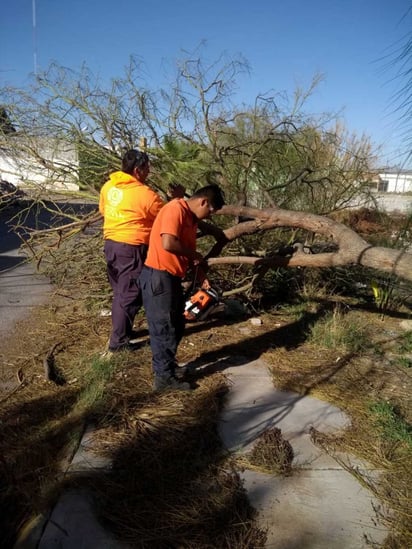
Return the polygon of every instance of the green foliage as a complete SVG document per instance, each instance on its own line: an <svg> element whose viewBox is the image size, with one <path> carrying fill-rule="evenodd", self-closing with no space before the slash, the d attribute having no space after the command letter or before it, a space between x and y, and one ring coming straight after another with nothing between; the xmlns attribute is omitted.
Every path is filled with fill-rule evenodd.
<svg viewBox="0 0 412 549"><path fill-rule="evenodd" d="M399 346L397 352L402 356L399 356L395 359L395 363L402 367L407 368L412 368L412 331L407 331L400 339ZM404 355L410 355L408 356L403 356Z"/></svg>
<svg viewBox="0 0 412 549"><path fill-rule="evenodd" d="M200 144L187 140L180 139L170 135L165 135L160 146L149 150L152 160L151 177L156 187L165 190L170 183L179 183L185 186L188 194L192 194L198 188L207 184L208 182L210 167L210 159L207 154L206 148Z"/></svg>
<svg viewBox="0 0 412 549"><path fill-rule="evenodd" d="M288 116L279 108L281 101L278 97L258 99L254 106L245 111L238 111L229 122L223 117L213 123L213 145L219 156L226 180L230 182L231 200L260 208L272 206L324 214L347 207L353 197L370 193L363 175L367 170L370 148L367 140L351 137L338 125L332 130L321 120L316 124L302 116L298 109L293 111L293 116Z"/></svg>
<svg viewBox="0 0 412 549"><path fill-rule="evenodd" d="M13 125L10 120L8 113L4 107L0 107L0 133L6 134L15 133L16 131L15 127Z"/></svg>
<svg viewBox="0 0 412 549"><path fill-rule="evenodd" d="M408 331L402 336L401 340L400 351L403 352L408 353L412 352L412 331Z"/></svg>
<svg viewBox="0 0 412 549"><path fill-rule="evenodd" d="M341 349L346 352L357 352L368 346L368 335L367 328L363 322L355 316L348 313L343 314L340 307L335 307L334 311L325 315L322 319L318 321L311 327L310 332L309 341L317 345L331 349Z"/></svg>
<svg viewBox="0 0 412 549"><path fill-rule="evenodd" d="M400 415L395 406L388 402L384 401L379 401L371 404L370 406L370 410L375 417L375 424L380 430L383 437L389 440L401 442L406 444L412 449L412 426L405 421Z"/></svg>
<svg viewBox="0 0 412 549"><path fill-rule="evenodd" d="M294 321L299 321L303 319L307 314L308 310L310 307L310 303L305 300L301 300L294 303L287 304L283 303L279 306L279 310L285 313L289 316L291 316L296 320Z"/></svg>
<svg viewBox="0 0 412 549"><path fill-rule="evenodd" d="M108 360L103 357L94 356L85 368L83 373L84 385L79 394L78 403L79 408L87 410L91 409L97 405L103 405L105 390L108 382L111 378L116 368L116 362L113 360Z"/></svg>
<svg viewBox="0 0 412 549"><path fill-rule="evenodd" d="M401 366L407 368L412 368L412 358L406 357L400 357L397 359L397 363Z"/></svg>

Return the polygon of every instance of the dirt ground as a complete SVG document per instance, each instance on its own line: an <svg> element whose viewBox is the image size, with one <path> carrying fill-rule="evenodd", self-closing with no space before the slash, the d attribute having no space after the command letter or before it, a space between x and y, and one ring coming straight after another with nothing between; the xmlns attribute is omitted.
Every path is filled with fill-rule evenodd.
<svg viewBox="0 0 412 549"><path fill-rule="evenodd" d="M402 337L412 329L412 322L408 313L388 313L383 317L379 312L354 308L347 313L368 328L370 348L358 353L346 353L339 348L325 349L307 342L308 327L325 313L318 311L308 312L297 320L290 313L277 311L260 315L261 324L252 324L250 317L226 318L220 315L198 323L188 323L185 336L179 348L178 359L181 363L195 361L199 366L227 356L244 355L249 360L263 358L273 366L274 382L282 388L314 393L337 400L346 408L354 394L391 402L398 408L408 423L412 423L412 371L401 362L412 355L402 351ZM88 359L105 351L110 330L110 317L98 311L92 315L71 297L60 294L52 297L49 303L37 308L30 317L19 323L14 334L2 341L0 356L2 364L1 377L1 405L5 408L25 403L34 396L58 395L62 386L46 379L47 356L52 352L53 359L67 386L75 388L81 374L82 364ZM145 319L143 315L136 320L135 327L141 334L142 347L135 356L124 358L126 364L138 360L139 376L144 372L148 384L151 377L151 356ZM129 375L132 379L135 369L129 368ZM331 302L329 308L337 306Z"/></svg>
<svg viewBox="0 0 412 549"><path fill-rule="evenodd" d="M412 321L407 313L387 313L384 317L378 312L354 308L349 314L359 319L370 331L370 349L342 357L342 349L323 349L306 342L308 327L323 313L309 312L297 321L289 312L262 313L259 317L261 324L253 324L250 317L226 318L221 314L204 321L187 324L185 336L179 348L178 359L181 363L196 361L200 366L227 355L244 355L249 359L263 358L273 365L273 375L278 385L299 391L321 391L322 385L333 385L340 376L347 375L360 391L395 402L402 409L404 417L411 421L412 370L402 366L400 359L406 355L401 349L403 336L412 330ZM2 403L25 401L34 388L37 395L56 390L55 383L46 380L45 364L48 353L53 352L54 359L68 383L76 385L76 374L72 365L83 362L85 354L91 356L104 352L110 332L110 317L103 314L91 315L72 299L57 295L48 303L37 308L30 317L18 323L15 333L3 340L0 355L1 361ZM150 352L146 322L143 315L137 318L135 326L143 343L138 353L139 366L145 365L150 374Z"/></svg>
<svg viewBox="0 0 412 549"><path fill-rule="evenodd" d="M276 310L258 315L219 315L198 323L189 323L178 353L179 363L194 362L204 370L197 381L201 392L216 375L224 375L224 366L212 367L212 363L224 364L223 358L229 356L244 356L248 360L262 358L271 365L274 382L278 387L316 396L337 404L354 419L354 435L347 442L351 450L382 466L382 460L389 461L391 449L375 446L373 441L364 439L362 445L357 437L364 436L359 424L372 421L365 411L369 402L384 401L392 404L410 426L412 419L412 372L405 359L411 359L411 350L403 351L404 336L412 330L411 314L407 311L387 313L383 316L377 311L339 304L345 315L367 328L369 345L358 352L347 352L341 348L324 348L308 340L309 328L327 313L336 310L337 302L330 301L327 305L313 306L298 317L289 311ZM64 424L64 418L76 404L90 363L105 351L110 331L110 317L101 309L90 311L72 296L60 291L17 326L14 334L2 341L0 356L2 365L0 403L0 467L3 479L17 486L27 504L33 501L31 492L39 489L39 484L46 483L58 473L60 465L52 456L60 456L64 447L67 456L67 435L81 429L84 418L79 416L76 422L71 415L69 425ZM110 410L127 395L132 399L137 389L151 393L151 356L145 319L141 314L134 326L140 332L142 347L135 353L127 353L116 358L115 393ZM22 522L28 509L6 499L3 504L17 505L16 512ZM109 421L101 444L104 449L113 434ZM251 316L260 318L261 323L251 323ZM50 376L50 362L53 366L54 375Z"/></svg>

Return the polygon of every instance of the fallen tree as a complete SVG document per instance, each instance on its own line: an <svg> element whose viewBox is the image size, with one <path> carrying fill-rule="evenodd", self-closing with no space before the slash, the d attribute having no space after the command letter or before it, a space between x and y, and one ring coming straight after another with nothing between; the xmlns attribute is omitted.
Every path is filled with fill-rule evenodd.
<svg viewBox="0 0 412 549"><path fill-rule="evenodd" d="M349 227L331 218L310 213L273 208L261 209L243 206L226 205L215 215L248 220L241 222L236 222L223 229L210 222L200 222L200 228L204 234L212 235L216 242L206 256L209 266L240 264L260 267L260 276L269 269L278 267L291 268L295 267L326 268L358 265L393 275L412 282L412 253L399 249L372 245ZM102 218L98 212L94 211L81 218L71 219L66 223L44 229L32 229L18 224L19 229L25 228L26 236L25 240L26 248L40 265L43 255L59 250L65 241L79 234L86 236L90 229L94 239ZM238 255L223 255L224 249L229 243L246 236L272 231L281 228L300 229L311 235L310 242L299 242L285 243L277 253L263 253L257 250L252 256ZM75 259L71 250L71 260ZM206 224L208 230L202 230ZM81 258L75 260L80 263Z"/></svg>
<svg viewBox="0 0 412 549"><path fill-rule="evenodd" d="M309 213L272 208L263 210L247 207L226 205L216 215L227 215L249 219L225 229L221 235L216 230L215 235L217 242L208 256L208 265L235 264L262 265L268 267L313 267L322 268L355 265L360 265L395 275L406 280L412 281L412 254L402 250L373 246L348 227L330 218ZM334 251L323 253L312 253L310 246L305 247L303 243L295 243L291 248L291 253L287 255L273 255L269 257L239 256L219 256L227 243L245 235L250 235L281 227L297 228L306 230L324 237L335 245Z"/></svg>

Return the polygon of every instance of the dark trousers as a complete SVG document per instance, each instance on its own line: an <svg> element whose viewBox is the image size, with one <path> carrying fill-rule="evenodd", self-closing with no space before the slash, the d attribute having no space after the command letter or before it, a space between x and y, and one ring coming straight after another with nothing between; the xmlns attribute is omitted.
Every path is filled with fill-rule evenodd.
<svg viewBox="0 0 412 549"><path fill-rule="evenodd" d="M184 309L185 304L183 290L180 278L165 272L144 266L140 278L140 282L144 307L148 324L152 354L152 362L154 373L160 376L166 376L173 375L176 367L176 356L177 348L182 338L185 324Z"/></svg>
<svg viewBox="0 0 412 549"><path fill-rule="evenodd" d="M131 335L135 316L142 304L141 293L138 279L144 264L147 252L147 245L133 245L117 242L110 240L105 240L104 247L104 251L107 264L107 270L109 281L113 290L112 313L112 331L109 343L109 348L114 349L128 343Z"/></svg>

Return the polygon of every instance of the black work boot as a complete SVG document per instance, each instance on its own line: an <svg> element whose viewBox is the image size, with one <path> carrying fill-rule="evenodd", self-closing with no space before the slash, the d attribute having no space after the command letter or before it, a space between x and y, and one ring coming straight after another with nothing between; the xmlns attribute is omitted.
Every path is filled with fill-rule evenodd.
<svg viewBox="0 0 412 549"><path fill-rule="evenodd" d="M179 390L188 391L193 390L189 383L181 381L174 376L169 374L170 375L165 375L161 376L159 375L155 375L153 385L153 391L175 390Z"/></svg>
<svg viewBox="0 0 412 549"><path fill-rule="evenodd" d="M139 344L127 342L120 345L116 347L110 347L109 345L109 351L113 353L127 351L132 351L132 352L137 350L141 347Z"/></svg>

